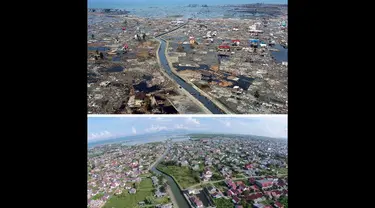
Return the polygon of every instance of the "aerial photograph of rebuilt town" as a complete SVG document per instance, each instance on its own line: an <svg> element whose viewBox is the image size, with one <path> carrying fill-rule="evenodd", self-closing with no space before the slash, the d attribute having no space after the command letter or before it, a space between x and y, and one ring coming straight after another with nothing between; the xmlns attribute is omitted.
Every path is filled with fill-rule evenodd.
<svg viewBox="0 0 375 208"><path fill-rule="evenodd" d="M96 117L88 116L87 194L87 206L91 208L139 208L143 207L174 208L288 208L288 150L287 115L272 115L267 116L235 117L170 117Z"/></svg>
<svg viewBox="0 0 375 208"><path fill-rule="evenodd" d="M130 0L88 0L87 61L87 100L88 114L288 114L288 9L287 0Z"/></svg>

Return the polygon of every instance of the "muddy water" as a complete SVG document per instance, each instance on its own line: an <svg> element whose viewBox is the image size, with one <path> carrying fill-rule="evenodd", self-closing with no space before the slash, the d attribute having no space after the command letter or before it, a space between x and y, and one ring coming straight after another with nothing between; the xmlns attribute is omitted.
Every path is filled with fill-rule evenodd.
<svg viewBox="0 0 375 208"><path fill-rule="evenodd" d="M120 66L114 66L106 70L106 72L122 72L124 69L124 67Z"/></svg>
<svg viewBox="0 0 375 208"><path fill-rule="evenodd" d="M102 52L110 50L110 48L106 47L88 47L89 52L90 51L94 51L99 50L97 51Z"/></svg>
<svg viewBox="0 0 375 208"><path fill-rule="evenodd" d="M161 89L160 88L160 87L155 85L151 87L147 87L147 83L144 81L140 82L139 84L135 85L133 85L135 90L139 91L140 92L148 93L153 92Z"/></svg>
<svg viewBox="0 0 375 208"><path fill-rule="evenodd" d="M278 52L274 51L271 51L272 56L276 61L278 63L282 63L280 62L286 61L287 63L288 59L288 49L286 49L282 46L278 44L277 43L274 47L274 48L279 50Z"/></svg>
<svg viewBox="0 0 375 208"><path fill-rule="evenodd" d="M189 70L209 70L209 66L204 64L199 65L199 67L185 66L180 66L177 64L173 66L178 70L176 71Z"/></svg>

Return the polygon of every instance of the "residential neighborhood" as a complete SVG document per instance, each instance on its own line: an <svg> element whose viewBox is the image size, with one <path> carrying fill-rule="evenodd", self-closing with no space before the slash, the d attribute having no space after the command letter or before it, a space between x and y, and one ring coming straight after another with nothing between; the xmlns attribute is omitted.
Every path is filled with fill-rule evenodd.
<svg viewBox="0 0 375 208"><path fill-rule="evenodd" d="M202 208L225 208L230 207L241 208L286 208L288 196L288 178L287 174L288 164L288 155L287 140L256 136L214 135L198 135L192 134L183 138L175 139L171 138L162 142L141 144L130 146L119 144L109 144L89 149L88 156L88 207L93 208L110 207L121 207L125 204L130 203L128 207L159 207L163 208L182 207L178 205L183 200L187 207ZM160 174L156 174L152 171L155 167ZM182 197L175 201L178 194ZM169 189L175 182L175 188Z"/></svg>
<svg viewBox="0 0 375 208"><path fill-rule="evenodd" d="M167 193L160 191L160 184L158 178L152 176L149 170L154 162L163 154L166 149L162 143L151 143L133 146L129 146L118 144L111 144L97 147L88 150L88 191L87 189L88 207L93 208L105 207L105 204L111 199L116 200L116 197L126 196L124 198L132 196L137 197L137 193L145 194L146 190L150 192L149 195L153 195L158 198L167 197ZM164 207L168 207L166 202ZM159 207L163 207L162 203ZM145 188L142 189L143 184Z"/></svg>
<svg viewBox="0 0 375 208"><path fill-rule="evenodd" d="M288 189L287 166L287 144L286 140L259 137L243 136L199 136L195 139L193 134L192 139L172 143L171 149L166 156L163 163L158 167L175 178L182 189L185 197L191 207L260 207L264 208L269 207L284 207L281 201L287 204ZM227 200L226 204L221 203L223 200Z"/></svg>

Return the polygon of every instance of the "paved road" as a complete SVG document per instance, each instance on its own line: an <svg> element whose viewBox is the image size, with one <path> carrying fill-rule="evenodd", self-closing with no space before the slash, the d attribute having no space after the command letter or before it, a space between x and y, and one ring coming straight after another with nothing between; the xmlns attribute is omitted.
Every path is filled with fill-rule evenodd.
<svg viewBox="0 0 375 208"><path fill-rule="evenodd" d="M155 38L160 41L160 46L158 52L159 57L161 65L165 70L167 74L179 84L179 86L183 88L193 96L200 102L210 111L214 114L224 114L224 112L214 104L211 100L204 96L190 85L174 73L172 72L171 67L173 66L169 66L168 61L166 57L166 42L164 39L158 38L166 34L176 30L184 26L184 25L183 25L174 29L156 36Z"/></svg>

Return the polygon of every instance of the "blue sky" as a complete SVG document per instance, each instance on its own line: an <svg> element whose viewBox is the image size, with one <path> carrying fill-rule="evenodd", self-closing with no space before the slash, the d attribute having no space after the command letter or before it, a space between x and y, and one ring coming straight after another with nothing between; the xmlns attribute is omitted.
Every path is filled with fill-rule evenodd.
<svg viewBox="0 0 375 208"><path fill-rule="evenodd" d="M95 141L112 138L146 134L159 132L164 130L167 131L186 130L192 132L232 133L239 134L252 134L261 136L278 137L287 138L287 115L276 115L274 116L250 117L184 117L111 117L88 117L88 141Z"/></svg>

